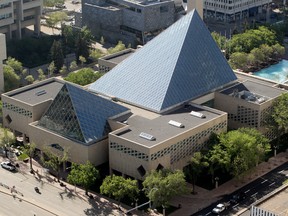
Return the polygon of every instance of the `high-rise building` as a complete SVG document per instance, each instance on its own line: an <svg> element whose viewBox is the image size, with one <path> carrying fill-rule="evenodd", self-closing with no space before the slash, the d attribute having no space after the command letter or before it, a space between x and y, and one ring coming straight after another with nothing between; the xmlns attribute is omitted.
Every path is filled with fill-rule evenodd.
<svg viewBox="0 0 288 216"><path fill-rule="evenodd" d="M0 33L0 93L3 93L4 91L4 83L3 66L3 60L7 58L6 53L6 46L5 35L4 35Z"/></svg>
<svg viewBox="0 0 288 216"><path fill-rule="evenodd" d="M0 33L6 34L9 39L14 37L21 38L23 29L28 26L34 25L34 32L39 35L40 31L40 18L42 7L42 0L2 0L0 3Z"/></svg>
<svg viewBox="0 0 288 216"><path fill-rule="evenodd" d="M228 22L237 20L241 20L264 12L268 9L269 4L272 3L272 0L205 0L204 3L204 18L209 18L214 19L218 21Z"/></svg>

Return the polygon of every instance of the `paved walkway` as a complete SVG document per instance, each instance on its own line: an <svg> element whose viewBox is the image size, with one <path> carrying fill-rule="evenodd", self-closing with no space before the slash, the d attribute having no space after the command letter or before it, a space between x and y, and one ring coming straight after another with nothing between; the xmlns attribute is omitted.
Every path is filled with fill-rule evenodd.
<svg viewBox="0 0 288 216"><path fill-rule="evenodd" d="M178 206L180 203L182 207L171 214L169 216L188 216L195 213L200 210L221 199L224 195L229 194L233 192L251 182L275 168L287 162L288 157L288 153L286 152L284 153L279 153L276 157L270 158L268 162L264 162L258 165L258 167L253 170L251 175L246 176L244 179L240 180L233 179L225 183L217 188L210 191L202 188L196 187L197 195L191 195L193 194L179 196L173 199L170 203L174 206Z"/></svg>

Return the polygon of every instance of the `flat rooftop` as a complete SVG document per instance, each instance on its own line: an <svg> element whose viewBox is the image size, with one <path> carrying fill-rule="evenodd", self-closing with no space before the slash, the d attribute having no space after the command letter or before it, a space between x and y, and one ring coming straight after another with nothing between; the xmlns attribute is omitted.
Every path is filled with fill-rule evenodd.
<svg viewBox="0 0 288 216"><path fill-rule="evenodd" d="M268 99L272 99L278 96L287 91L271 86L272 85L265 85L264 83L260 83L249 80L245 80L244 82L239 82L235 85L231 86L228 88L222 91L219 91L223 94L234 96L235 96L235 94L243 92L243 91L248 92L249 92L256 95L256 96L263 97L267 100Z"/></svg>
<svg viewBox="0 0 288 216"><path fill-rule="evenodd" d="M60 82L55 79L52 79L47 82L44 82L40 84L33 84L29 86L24 87L11 92L11 93L5 95L18 100L31 105L35 105L42 102L47 100L54 99L64 84Z"/></svg>
<svg viewBox="0 0 288 216"><path fill-rule="evenodd" d="M215 112L209 110L204 108L200 108L192 105L189 105L178 109L168 114L159 116L159 117L152 119L145 118L144 116L133 116L128 119L126 123L130 126L124 131L122 131L117 134L117 132L113 133L114 134L130 141L138 143L147 147L151 147L157 145L162 142L173 137L206 123L224 114L224 112L219 111L215 110ZM155 137L154 141L147 140L139 136L141 132L146 133ZM174 126L167 123L171 120L175 121L184 125L183 129ZM192 111L199 112L206 116L206 118L201 118L193 116L189 113Z"/></svg>
<svg viewBox="0 0 288 216"><path fill-rule="evenodd" d="M135 51L131 49L132 50L128 50L125 52L119 52L119 54L115 53L117 54L114 54L102 57L101 59L117 64L118 64L127 58L135 52Z"/></svg>

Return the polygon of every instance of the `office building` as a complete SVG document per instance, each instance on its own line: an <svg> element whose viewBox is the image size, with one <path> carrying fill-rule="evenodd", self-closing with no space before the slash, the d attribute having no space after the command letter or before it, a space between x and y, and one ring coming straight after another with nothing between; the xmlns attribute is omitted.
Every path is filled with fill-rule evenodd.
<svg viewBox="0 0 288 216"><path fill-rule="evenodd" d="M5 35L0 33L0 93L3 93L4 91L4 78L3 65L3 61L7 58L6 49L6 44Z"/></svg>
<svg viewBox="0 0 288 216"><path fill-rule="evenodd" d="M42 8L42 0L2 0L0 3L0 33L6 34L7 39L16 38L21 38L22 36L23 29L28 26L34 25L34 31L38 36L40 32L40 19Z"/></svg>

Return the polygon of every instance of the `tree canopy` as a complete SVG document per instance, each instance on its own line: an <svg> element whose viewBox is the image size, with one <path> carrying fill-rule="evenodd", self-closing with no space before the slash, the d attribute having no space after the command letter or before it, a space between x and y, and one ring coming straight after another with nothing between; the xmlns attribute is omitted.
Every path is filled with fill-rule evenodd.
<svg viewBox="0 0 288 216"><path fill-rule="evenodd" d="M88 190L96 181L99 177L99 171L88 161L87 160L86 164L76 164L74 163L73 162L71 171L68 176L68 182L73 184L76 185L80 185L84 187L87 195Z"/></svg>
<svg viewBox="0 0 288 216"><path fill-rule="evenodd" d="M83 86L91 83L95 81L103 75L103 74L98 72L94 72L93 69L89 68L83 68L76 72L72 72L65 78L63 78L67 81L75 83Z"/></svg>
<svg viewBox="0 0 288 216"><path fill-rule="evenodd" d="M113 176L107 176L100 187L100 192L107 195L111 197L115 197L118 201L119 203L124 197L128 197L131 199L135 198L139 192L139 190L137 184L137 180L133 180L129 178L125 178L121 176L111 175Z"/></svg>
<svg viewBox="0 0 288 216"><path fill-rule="evenodd" d="M169 202L171 198L177 195L184 194L188 192L188 189L186 185L185 177L183 171L179 170L172 171L167 169L163 169L165 170L154 171L156 170L151 171L146 177L143 183L144 189L147 196L156 206L162 206L160 205L168 206Z"/></svg>

